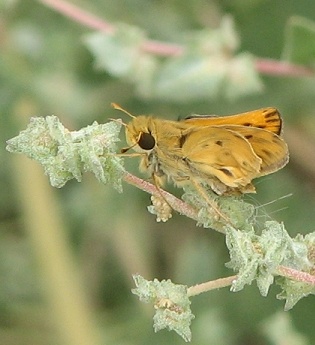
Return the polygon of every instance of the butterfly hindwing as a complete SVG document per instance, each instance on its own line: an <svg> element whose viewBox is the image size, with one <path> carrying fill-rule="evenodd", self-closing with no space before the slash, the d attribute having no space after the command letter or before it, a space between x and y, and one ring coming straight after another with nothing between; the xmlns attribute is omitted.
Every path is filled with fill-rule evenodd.
<svg viewBox="0 0 315 345"><path fill-rule="evenodd" d="M202 175L214 176L228 186L232 187L245 186L255 177L259 174L261 164L261 160L255 153L248 141L235 131L218 126L219 127L208 127L189 130L187 134L187 138L182 147L182 155L194 171L199 171Z"/></svg>
<svg viewBox="0 0 315 345"><path fill-rule="evenodd" d="M224 126L224 128L235 131L242 135L249 142L257 156L262 159L261 170L261 176L278 170L284 166L288 162L289 156L288 152L288 148L284 140L279 136L271 132L262 129L249 127L230 125L232 126Z"/></svg>

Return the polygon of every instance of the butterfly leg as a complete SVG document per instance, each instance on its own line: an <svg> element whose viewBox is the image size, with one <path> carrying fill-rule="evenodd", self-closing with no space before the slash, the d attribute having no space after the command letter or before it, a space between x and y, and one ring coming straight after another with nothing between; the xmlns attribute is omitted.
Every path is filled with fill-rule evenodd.
<svg viewBox="0 0 315 345"><path fill-rule="evenodd" d="M218 205L215 201L210 198L206 190L202 184L195 180L196 179L191 178L190 180L194 187L197 191L203 198L210 207L217 215L220 218L226 222L226 224L228 224L235 228L235 227L228 216L221 211Z"/></svg>
<svg viewBox="0 0 315 345"><path fill-rule="evenodd" d="M133 152L131 153L122 152L120 153L115 153L116 156L123 157L140 157L138 156L142 157L141 156L143 157L145 155L142 153Z"/></svg>
<svg viewBox="0 0 315 345"><path fill-rule="evenodd" d="M172 211L173 209L162 193L162 191L160 187L162 184L161 179L162 178L156 175L157 174L152 173L152 179L155 186L157 190L159 195L155 194L151 196L151 201L156 213L157 217L157 221L163 220L162 221L164 222L168 220L168 219L172 217Z"/></svg>

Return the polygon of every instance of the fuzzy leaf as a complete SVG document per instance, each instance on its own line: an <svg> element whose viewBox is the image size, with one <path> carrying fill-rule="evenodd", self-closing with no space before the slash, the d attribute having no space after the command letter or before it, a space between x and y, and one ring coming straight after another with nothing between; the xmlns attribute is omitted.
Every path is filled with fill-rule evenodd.
<svg viewBox="0 0 315 345"><path fill-rule="evenodd" d="M231 291L239 291L247 284L251 284L255 278L260 292L265 297L268 293L269 288L273 281L276 268L289 256L290 239L282 224L272 221L265 223L265 228L260 236L255 235L254 232L244 232L236 230L231 227L227 227L227 231L226 242L230 252L231 261L226 264L227 267L232 268L238 272L238 279L232 284Z"/></svg>
<svg viewBox="0 0 315 345"><path fill-rule="evenodd" d="M145 53L142 47L146 38L144 32L136 27L123 24L117 24L115 32L111 35L98 32L93 33L85 36L84 41L87 47L91 52L95 59L95 63L96 67L109 73L113 76L124 78L136 84L136 88L138 93L145 97L151 96L152 84L152 79L156 69L156 58L152 55Z"/></svg>
<svg viewBox="0 0 315 345"><path fill-rule="evenodd" d="M291 241L289 254L284 262L284 265L298 270L302 272L306 272L314 275L315 265L315 232L303 236L299 234L293 239ZM286 299L285 310L289 310L302 298L311 294L315 295L315 289L314 285L304 282L291 279L284 277L277 277L277 284L281 286L282 292L277 295L277 299Z"/></svg>
<svg viewBox="0 0 315 345"><path fill-rule="evenodd" d="M99 124L95 122L91 125L75 132L71 132L64 127L56 116L48 116L45 118L39 117L30 119L30 123L25 130L21 131L19 135L7 141L7 150L14 153L20 153L24 154L28 157L37 161L43 166L45 173L49 176L51 185L59 188L65 185L66 182L74 178L78 181L81 181L83 172L88 171L94 173L98 180L105 184L111 182L117 190L122 191L121 181L121 177L124 171L121 159L115 155L116 149L116 144L121 125L116 122L110 122L106 124Z"/></svg>
<svg viewBox="0 0 315 345"><path fill-rule="evenodd" d="M186 341L191 341L191 332L190 327L191 321L194 317L190 308L190 301L187 295L187 286L175 284L168 280L162 280L161 282L156 279L153 281L148 281L139 275L134 275L133 278L137 287L131 292L139 296L140 301L147 303L153 303L156 310L153 320L154 322L154 329L156 332L162 329L166 328L170 330L173 330L177 333Z"/></svg>
<svg viewBox="0 0 315 345"><path fill-rule="evenodd" d="M253 218L255 211L255 207L252 205L246 202L242 199L238 197L232 196L221 196L217 199L220 206L221 211L228 216L231 222L235 227L244 231L252 231L253 223Z"/></svg>
<svg viewBox="0 0 315 345"><path fill-rule="evenodd" d="M308 271L313 266L308 257L309 249L309 247L307 241L310 238L312 234L311 233L309 237L303 237L303 236L299 234L294 238L289 240L289 248L288 246L289 251L287 256L283 262L282 264L289 267L303 271Z"/></svg>
<svg viewBox="0 0 315 345"><path fill-rule="evenodd" d="M129 76L133 71L139 57L141 44L144 42L145 36L143 32L138 28L120 24L122 25L117 25L117 28L113 34L105 34L100 32L96 32L85 36L84 41L89 50L91 51L95 58L95 63L96 67L107 71L114 76L123 77Z"/></svg>
<svg viewBox="0 0 315 345"><path fill-rule="evenodd" d="M236 228L242 229L245 231L252 231L252 219L255 210L254 206L245 202L238 197L232 196L219 196L209 189L209 186L203 186L207 191L208 196L210 200L217 204L217 208L230 219L230 222L235 225ZM223 232L226 224L226 220L219 219L217 212L212 208L210 208L208 204L196 189L191 186L184 186L185 193L182 195L182 199L195 207L199 210L198 215L198 224L206 228L211 228Z"/></svg>
<svg viewBox="0 0 315 345"><path fill-rule="evenodd" d="M259 242L261 253L262 251L262 256L259 261L259 273L257 277L257 285L262 296L267 296L270 285L274 282L274 274L277 267L285 260L288 255L288 247L290 242L290 238L284 228L283 224L274 221L270 221L265 224L266 228L262 232Z"/></svg>
<svg viewBox="0 0 315 345"><path fill-rule="evenodd" d="M238 271L238 277L231 287L231 290L235 292L241 290L247 284L251 284L255 278L257 273L259 257L259 253L255 249L254 245L254 241L257 241L257 237L253 231L249 232L244 232L235 229L231 227L226 227L226 241L230 254L231 261L226 264L227 267L232 268L236 271Z"/></svg>
<svg viewBox="0 0 315 345"><path fill-rule="evenodd" d="M277 280L277 284L281 286L282 290L282 292L277 295L277 298L281 300L285 299L286 300L284 309L287 311L288 310L292 309L297 302L304 297L306 297L311 294L315 296L315 288L313 285L302 282L300 282L289 279L282 277L278 277Z"/></svg>
<svg viewBox="0 0 315 345"><path fill-rule="evenodd" d="M146 39L145 33L136 27L118 23L113 34L95 33L85 36L84 42L95 58L95 65L99 68L108 72L113 76L123 78L135 84L136 90L139 95L146 98L154 98L172 101L183 102L213 98L222 95L228 98L235 98L255 92L261 91L262 85L251 56L249 53L236 55L236 51L239 46L239 38L231 16L225 16L217 29L203 30L184 35L185 52L177 56L170 56L162 59L144 50Z"/></svg>
<svg viewBox="0 0 315 345"><path fill-rule="evenodd" d="M189 102L193 100L200 99L208 97L213 98L217 97L222 86L226 73L227 66L220 56L205 56L194 54L188 54L178 57L168 59L160 70L156 79L155 90L156 97L162 99Z"/></svg>

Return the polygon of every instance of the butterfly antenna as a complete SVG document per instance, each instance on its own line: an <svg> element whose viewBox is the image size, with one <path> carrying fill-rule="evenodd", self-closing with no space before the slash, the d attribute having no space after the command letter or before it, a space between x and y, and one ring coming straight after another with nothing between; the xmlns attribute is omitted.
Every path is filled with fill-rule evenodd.
<svg viewBox="0 0 315 345"><path fill-rule="evenodd" d="M108 119L117 123L126 127L128 125L121 120L121 119L110 118Z"/></svg>
<svg viewBox="0 0 315 345"><path fill-rule="evenodd" d="M287 194L278 198L265 203L258 206L256 206L256 209L267 206L279 201L280 200L290 197L294 194L292 193L288 193L290 194Z"/></svg>
<svg viewBox="0 0 315 345"><path fill-rule="evenodd" d="M116 103L111 103L111 105L114 109L119 110L126 114L132 118L136 118L136 117L124 109Z"/></svg>

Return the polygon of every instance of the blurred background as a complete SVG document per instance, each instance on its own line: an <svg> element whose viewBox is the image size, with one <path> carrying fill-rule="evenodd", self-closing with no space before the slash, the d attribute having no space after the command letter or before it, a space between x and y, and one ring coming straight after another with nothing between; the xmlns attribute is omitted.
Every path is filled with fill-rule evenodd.
<svg viewBox="0 0 315 345"><path fill-rule="evenodd" d="M223 265L229 260L223 235L196 226L195 222L177 214L167 223L158 223L146 209L150 202L150 196L126 184L122 195L109 186L102 186L90 173L84 176L82 183L71 181L61 189L51 187L41 167L28 159L5 152L5 141L15 136L26 127L30 116L56 115L68 129L77 130L96 121L103 123L109 118L125 117L109 107L111 102L117 102L133 114L153 114L166 119L173 119L193 113L226 115L267 106L278 107L284 119L284 136L289 144L291 161L283 170L256 181L257 194L246 198L258 207L258 217L282 220L291 236L313 232L315 227L315 81L314 76L295 76L260 74L264 87L261 92L228 99L222 95L187 102L146 97L136 94L134 84L96 68L93 56L84 43L83 37L94 30L48 7L45 3L58 3L58 1L0 0L0 136L2 140L0 178L0 345L77 344L180 344L184 341L173 332L162 331L154 335L152 327L153 307L142 304L130 291L134 286L132 274L139 273L147 279L168 279L188 286L234 274ZM93 14L113 25L121 23L137 26L151 39L176 43L181 33L206 28L217 28L223 16L230 13L241 41L239 51L246 51L261 59L280 60L283 56L288 24L296 15L315 22L315 2L311 0L265 0L205 1L92 0L72 2L82 10ZM193 344L263 345L268 344L315 344L314 316L315 304L314 295L303 299L290 312L283 312L284 302L276 299L279 288L273 285L267 297L262 297L254 284L237 293L231 293L227 288L192 298L192 309L197 318L192 322ZM137 160L126 161L127 169L140 177ZM179 197L181 191L169 187ZM125 145L123 132L121 146Z"/></svg>

